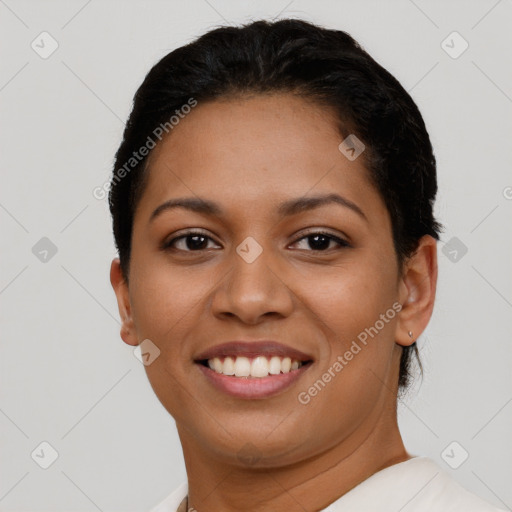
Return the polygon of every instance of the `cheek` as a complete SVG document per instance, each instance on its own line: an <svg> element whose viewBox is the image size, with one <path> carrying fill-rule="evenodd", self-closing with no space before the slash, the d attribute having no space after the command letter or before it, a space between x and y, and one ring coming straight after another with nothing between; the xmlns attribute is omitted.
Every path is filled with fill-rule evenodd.
<svg viewBox="0 0 512 512"><path fill-rule="evenodd" d="M201 308L204 308L204 300L215 281L211 273L187 272L183 269L173 269L167 266L145 265L135 278L131 286L133 314L139 340L150 339L160 350L159 356L145 368L148 379L156 395L167 410L176 420L185 419L181 416L194 407L195 401L190 402L190 392L185 384L192 364L190 357L190 340L193 333L197 333L197 326L201 324ZM199 416L201 411L195 411Z"/></svg>
<svg viewBox="0 0 512 512"><path fill-rule="evenodd" d="M337 268L329 275L317 280L314 293L310 291L310 301L313 317L317 319L317 324L325 333L328 342L322 352L318 373L314 378L329 382L322 391L322 396L315 405L322 408L321 402L328 408L331 400L343 404L349 403L358 408L371 407L382 386L382 381L386 381L393 352L398 303L397 302L396 278L392 261L383 257L380 262L367 253L359 257L343 268Z"/></svg>
<svg viewBox="0 0 512 512"><path fill-rule="evenodd" d="M138 335L141 339L148 338L155 341L162 351L176 351L183 343L173 343L173 340L182 340L192 325L197 324L201 309L204 305L204 299L208 294L215 281L211 271L206 270L200 271L196 270L188 272L185 268L174 268L166 265L148 264L139 266L140 271L135 270L135 279L131 286L133 314Z"/></svg>
<svg viewBox="0 0 512 512"><path fill-rule="evenodd" d="M337 438L340 432L350 433L356 429L362 420L376 411L379 402L388 391L384 383L389 382L388 374L392 363L396 319L395 300L391 284L385 279L378 279L378 274L364 273L353 273L350 278L325 281L322 292L315 297L313 313L317 319L317 325L327 333L327 343L316 372L305 383L298 400L304 407L310 418L328 417L329 421L324 423L318 442Z"/></svg>
<svg viewBox="0 0 512 512"><path fill-rule="evenodd" d="M361 253L361 257L341 266L336 267L325 273L319 273L317 268L315 278L305 280L309 283L302 293L307 300L315 316L330 328L330 335L333 339L338 338L340 343L344 344L352 337L356 337L358 333L371 326L391 307L396 299L397 288L395 275L385 266Z"/></svg>

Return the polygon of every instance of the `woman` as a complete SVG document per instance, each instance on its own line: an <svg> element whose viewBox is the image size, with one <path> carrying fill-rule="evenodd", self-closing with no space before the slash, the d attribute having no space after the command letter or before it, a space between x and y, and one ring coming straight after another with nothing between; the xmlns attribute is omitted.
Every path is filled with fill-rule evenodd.
<svg viewBox="0 0 512 512"><path fill-rule="evenodd" d="M111 278L122 320L121 337L128 345L140 345L147 374L156 395L176 421L189 481L152 511L364 511L490 511L498 510L461 487L434 460L409 454L402 441L396 418L397 395L409 386L411 355L417 355L416 340L426 327L433 311L437 276L437 243L441 227L432 214L437 189L435 159L422 117L406 90L347 34L297 20L258 21L239 28L218 28L167 55L151 69L137 93L116 159L109 197L118 256L111 264Z"/></svg>

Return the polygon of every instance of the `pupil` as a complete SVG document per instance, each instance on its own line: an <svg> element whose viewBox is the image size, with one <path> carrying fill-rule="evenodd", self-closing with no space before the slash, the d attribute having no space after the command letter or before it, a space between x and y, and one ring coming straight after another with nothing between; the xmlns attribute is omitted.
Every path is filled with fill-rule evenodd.
<svg viewBox="0 0 512 512"><path fill-rule="evenodd" d="M193 235L187 237L187 248L192 250L193 249L202 249L204 244L204 242L206 239L206 237L201 235ZM202 239L202 242L198 242L198 239ZM192 243L191 240L195 240Z"/></svg>
<svg viewBox="0 0 512 512"><path fill-rule="evenodd" d="M312 248L319 250L329 248L330 238L324 235L311 235L309 238L310 242L309 243L311 248ZM318 239L323 239L323 244L322 242L318 242ZM310 240L314 240L313 244Z"/></svg>

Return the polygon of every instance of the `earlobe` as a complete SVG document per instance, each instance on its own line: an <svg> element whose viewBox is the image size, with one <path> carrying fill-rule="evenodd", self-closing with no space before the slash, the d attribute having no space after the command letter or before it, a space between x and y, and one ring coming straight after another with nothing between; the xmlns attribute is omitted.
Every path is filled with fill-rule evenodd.
<svg viewBox="0 0 512 512"><path fill-rule="evenodd" d="M119 258L114 258L111 263L110 276L110 281L116 295L119 313L121 320L121 326L120 335L125 343L135 346L139 344L136 334L131 308L128 285L125 280L122 272Z"/></svg>
<svg viewBox="0 0 512 512"><path fill-rule="evenodd" d="M424 235L420 240L417 249L407 262L400 282L399 293L399 299L403 309L399 312L395 340L399 345L408 346L415 342L426 327L432 315L434 304L437 280L437 241L429 235Z"/></svg>

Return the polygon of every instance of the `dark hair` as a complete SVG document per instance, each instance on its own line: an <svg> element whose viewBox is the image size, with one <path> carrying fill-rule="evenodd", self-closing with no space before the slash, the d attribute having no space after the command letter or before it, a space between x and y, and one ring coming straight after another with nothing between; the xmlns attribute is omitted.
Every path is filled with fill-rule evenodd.
<svg viewBox="0 0 512 512"><path fill-rule="evenodd" d="M438 240L442 226L433 217L433 204L437 190L436 163L429 137L422 117L414 101L396 79L380 65L345 31L327 29L298 19L285 19L274 22L261 20L237 27L222 27L211 30L194 41L167 54L149 71L134 97L133 107L125 128L122 142L116 154L109 195L114 235L124 277L128 283L133 217L146 181L147 150L155 145L152 134L160 138L164 128L167 134L172 128L170 118L184 110L184 106L216 99L255 93L288 92L330 107L335 112L343 138L353 133L367 146L363 154L370 177L383 199L390 214L394 246L400 270L417 248L419 239L426 233ZM413 349L422 370L416 343L402 349L399 374L399 388L407 388L410 379L411 353ZM134 155L145 146L146 156Z"/></svg>

